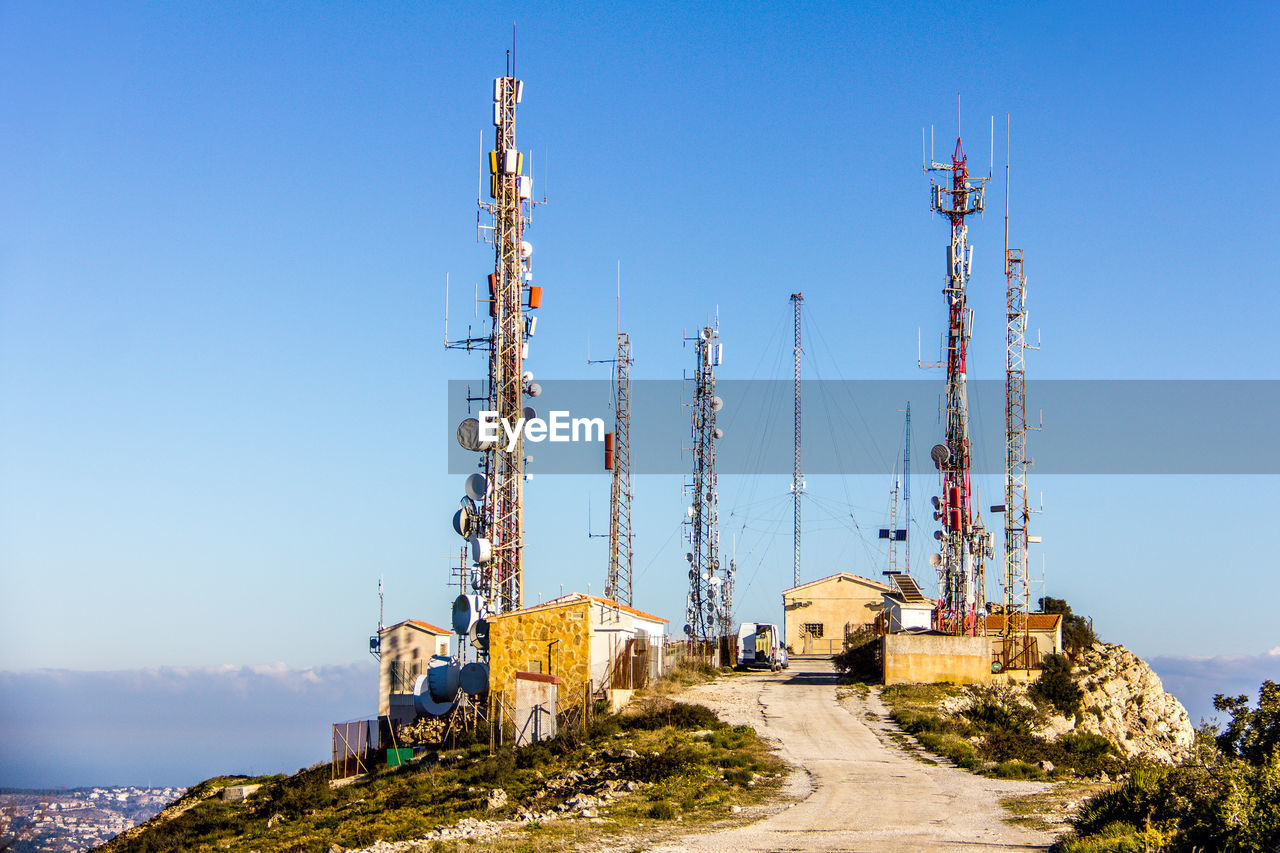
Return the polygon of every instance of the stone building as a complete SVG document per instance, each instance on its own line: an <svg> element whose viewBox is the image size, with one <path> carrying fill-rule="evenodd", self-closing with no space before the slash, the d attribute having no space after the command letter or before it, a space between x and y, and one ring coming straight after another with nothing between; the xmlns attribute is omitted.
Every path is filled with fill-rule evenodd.
<svg viewBox="0 0 1280 853"><path fill-rule="evenodd" d="M489 617L490 690L515 691L516 672L530 672L558 677L561 701L580 694L584 686L589 684L594 692L613 686L618 668L633 663L637 646L644 648L643 665L647 671L661 668L664 637L668 620L607 599L574 592L542 604Z"/></svg>
<svg viewBox="0 0 1280 853"><path fill-rule="evenodd" d="M845 572L835 574L791 588L783 591L784 627L784 640L790 654L809 654L832 655L842 651L845 634L873 622L883 607L882 594L895 591L886 584Z"/></svg>

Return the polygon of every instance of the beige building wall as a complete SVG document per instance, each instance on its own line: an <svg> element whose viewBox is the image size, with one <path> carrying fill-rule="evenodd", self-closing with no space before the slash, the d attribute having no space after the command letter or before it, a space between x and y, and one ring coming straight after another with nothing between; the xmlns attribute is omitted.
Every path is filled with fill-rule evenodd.
<svg viewBox="0 0 1280 853"><path fill-rule="evenodd" d="M392 671L398 664L403 673L415 675L425 674L428 661L434 655L449 655L450 633L441 628L412 619L384 628L380 635L379 715L384 716L390 713L390 696L393 678Z"/></svg>
<svg viewBox="0 0 1280 853"><path fill-rule="evenodd" d="M992 680L990 643L987 637L950 636L921 634L889 634L882 638L884 684L949 682L959 684L988 682Z"/></svg>
<svg viewBox="0 0 1280 853"><path fill-rule="evenodd" d="M784 641L791 654L836 654L842 650L846 624L853 628L870 624L883 608L882 594L890 590L890 586L847 573L841 573L783 591L784 621Z"/></svg>

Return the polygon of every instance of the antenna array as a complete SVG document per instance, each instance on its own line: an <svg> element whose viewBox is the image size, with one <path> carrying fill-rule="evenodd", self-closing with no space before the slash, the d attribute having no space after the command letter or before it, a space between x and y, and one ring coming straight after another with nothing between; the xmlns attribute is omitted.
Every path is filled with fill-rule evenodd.
<svg viewBox="0 0 1280 853"><path fill-rule="evenodd" d="M942 496L934 498L935 519L943 523L936 535L942 547L936 562L938 570L939 602L935 615L935 628L948 634L977 634L978 608L984 596L984 563L990 552L990 543L976 510L970 468L969 413L967 403L967 359L973 312L967 305L967 287L972 268L972 249L967 242L967 216L983 211L987 178L971 178L959 136L950 163L928 162L924 171L949 173L945 182L931 182L932 209L949 220L952 236L947 248L947 273L943 291L948 311L948 330L942 358L947 371L944 411L945 423L945 443L934 446L931 454L940 474Z"/></svg>
<svg viewBox="0 0 1280 853"><path fill-rule="evenodd" d="M482 442L478 437L478 421L469 418L459 427L458 438L464 448L480 453L479 472L468 477L467 494L455 519L455 529L471 543L471 586L483 599L485 611L491 615L521 608L523 603L523 490L526 479L523 432L515 429L526 413L523 396L537 397L541 391L523 365L538 319L525 311L540 307L543 289L532 284L532 246L524 238L532 206L532 178L524 174L524 156L516 146L516 110L523 97L523 82L515 78L509 53L506 75L493 80L494 149L488 152L490 200L478 199L479 214L491 216L492 225L478 224L478 230L494 248L494 270L488 277L488 310L492 328L487 338L471 337L445 343L450 348L487 351L490 364L484 394L467 400L497 414L499 436L505 436L508 428L517 433L514 447L509 451L505 440Z"/></svg>
<svg viewBox="0 0 1280 853"><path fill-rule="evenodd" d="M691 419L693 448L693 479L685 490L692 500L686 515L691 549L686 556L689 566L690 589L687 600L685 633L692 639L705 641L731 632L733 581L733 563L727 572L722 571L719 556L718 501L716 467L716 442L723 437L723 431L716 426L716 417L724 403L715 393L715 368L721 364L722 350L716 326L707 325L694 339L696 365Z"/></svg>

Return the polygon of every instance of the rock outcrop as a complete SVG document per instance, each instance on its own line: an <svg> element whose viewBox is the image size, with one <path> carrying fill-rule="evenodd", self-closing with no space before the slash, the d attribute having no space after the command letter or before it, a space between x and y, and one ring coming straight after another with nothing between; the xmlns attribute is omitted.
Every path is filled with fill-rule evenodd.
<svg viewBox="0 0 1280 853"><path fill-rule="evenodd" d="M938 709L947 714L958 714L975 704L994 701L1006 705L1019 705L1034 712L1035 722L1032 733L1052 742L1069 733L1089 733L1106 738L1123 758L1174 764L1188 756L1194 744L1195 732L1185 709L1175 697L1165 692L1161 681L1145 662L1121 645L1097 643L1082 653L1071 674L1082 691L1080 710L1071 717L1065 717L1032 701L1028 694L1029 685L1017 682L968 688L965 694L944 700Z"/></svg>
<svg viewBox="0 0 1280 853"><path fill-rule="evenodd" d="M1131 759L1140 758L1167 764L1175 763L1188 756L1194 744L1195 730L1183 705L1173 696L1165 691L1159 678L1144 661L1120 645L1097 643L1084 651L1072 673L1082 691L1081 709L1072 722L1060 717L1050 720L1050 724L1075 723L1067 729L1101 735L1115 745L1121 754Z"/></svg>

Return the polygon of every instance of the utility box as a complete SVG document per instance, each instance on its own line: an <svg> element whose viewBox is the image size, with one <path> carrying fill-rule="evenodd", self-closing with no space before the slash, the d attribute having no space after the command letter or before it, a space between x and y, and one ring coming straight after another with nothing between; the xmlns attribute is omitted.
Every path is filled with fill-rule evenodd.
<svg viewBox="0 0 1280 853"><path fill-rule="evenodd" d="M515 676L515 703L516 746L520 746L555 737L557 732L558 695L561 678L541 673L517 672Z"/></svg>
<svg viewBox="0 0 1280 853"><path fill-rule="evenodd" d="M388 767L392 768L402 766L410 761L413 756L413 748L388 748L386 751L386 762Z"/></svg>

